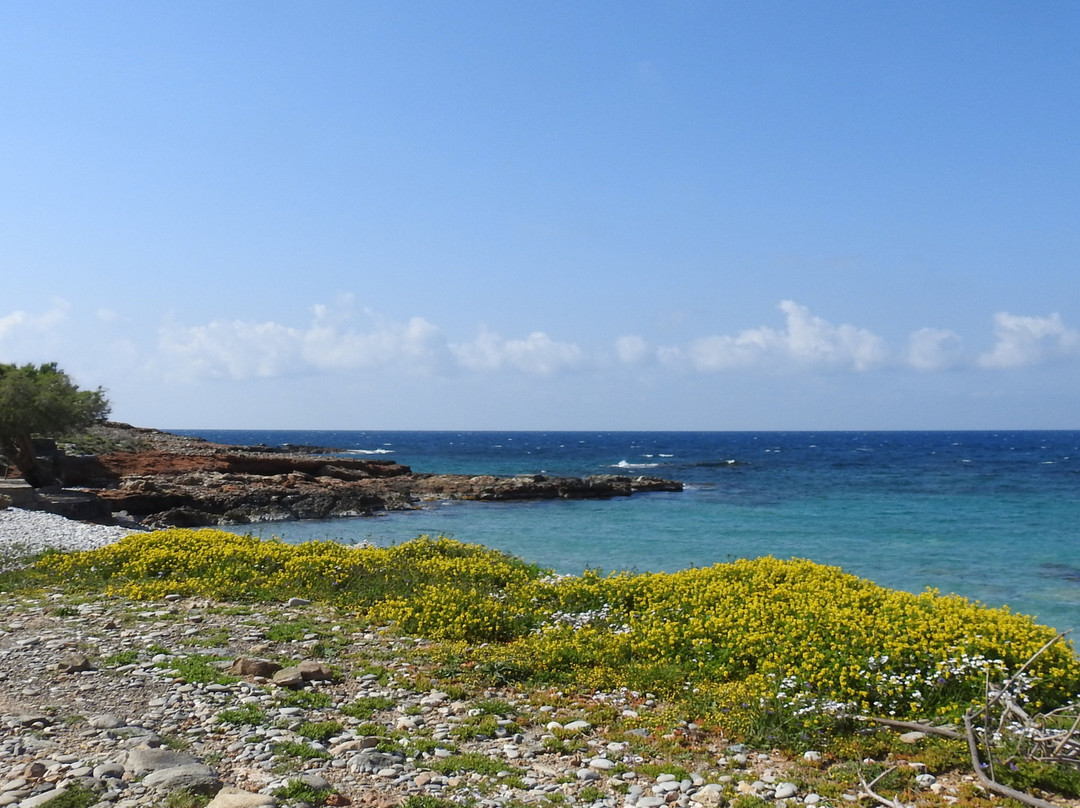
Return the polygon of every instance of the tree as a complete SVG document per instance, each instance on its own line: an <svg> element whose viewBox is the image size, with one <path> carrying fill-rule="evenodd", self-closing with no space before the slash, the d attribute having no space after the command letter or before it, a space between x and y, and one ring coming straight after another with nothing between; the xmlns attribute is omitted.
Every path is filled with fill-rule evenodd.
<svg viewBox="0 0 1080 808"><path fill-rule="evenodd" d="M80 390L55 363L16 366L0 363L0 450L20 471L29 484L39 487L50 482L38 464L32 441L33 437L57 437L89 426L107 415L110 407L103 390Z"/></svg>

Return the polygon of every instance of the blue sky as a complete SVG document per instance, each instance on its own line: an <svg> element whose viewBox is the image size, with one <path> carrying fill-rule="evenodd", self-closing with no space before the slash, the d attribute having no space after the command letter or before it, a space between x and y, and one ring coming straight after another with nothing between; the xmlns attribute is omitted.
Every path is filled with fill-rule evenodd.
<svg viewBox="0 0 1080 808"><path fill-rule="evenodd" d="M165 428L786 429L1079 428L1080 402L1080 5L1070 2L438 2L63 2L8 0L0 15L0 362L57 362L85 386L107 388L116 419Z"/></svg>

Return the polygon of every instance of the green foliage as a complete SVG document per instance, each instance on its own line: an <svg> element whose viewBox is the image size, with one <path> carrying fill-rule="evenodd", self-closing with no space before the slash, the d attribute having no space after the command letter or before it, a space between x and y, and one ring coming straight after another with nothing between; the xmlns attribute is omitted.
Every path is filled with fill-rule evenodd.
<svg viewBox="0 0 1080 808"><path fill-rule="evenodd" d="M324 742L335 735L339 734L343 728L342 724L336 721L324 721L320 722L307 722L301 725L297 732L300 735L316 741Z"/></svg>
<svg viewBox="0 0 1080 808"><path fill-rule="evenodd" d="M307 635L320 633L320 629L308 617L300 617L287 622L277 623L268 628L266 632L266 639L275 642L291 642L303 640Z"/></svg>
<svg viewBox="0 0 1080 808"><path fill-rule="evenodd" d="M342 707L341 712L348 716L363 720L370 718L377 712L394 706L396 702L391 698L379 696L358 697L353 702Z"/></svg>
<svg viewBox="0 0 1080 808"><path fill-rule="evenodd" d="M431 796L412 795L407 798L401 808L460 808L459 804L452 801Z"/></svg>
<svg viewBox="0 0 1080 808"><path fill-rule="evenodd" d="M589 803L605 799L608 795L601 789L594 786L585 786L580 791L578 795L579 801Z"/></svg>
<svg viewBox="0 0 1080 808"><path fill-rule="evenodd" d="M99 801L98 795L92 790L81 785L76 784L68 787L61 793L49 801L48 805L54 808L88 808Z"/></svg>
<svg viewBox="0 0 1080 808"><path fill-rule="evenodd" d="M274 791L273 795L280 800L301 802L316 806L325 804L328 796L333 792L329 789L316 789L299 779L291 779L284 786Z"/></svg>
<svg viewBox="0 0 1080 808"><path fill-rule="evenodd" d="M103 390L80 390L54 362L38 366L0 364L0 452L16 465L30 484L38 486L48 481L46 475L38 468L30 441L33 436L57 437L67 432L83 429L108 414L109 406Z"/></svg>
<svg viewBox="0 0 1080 808"><path fill-rule="evenodd" d="M299 690L284 690L277 693L276 700L283 707L298 707L306 709L323 709L332 705L333 701L330 695L319 691Z"/></svg>
<svg viewBox="0 0 1080 808"><path fill-rule="evenodd" d="M331 755L327 752L301 742L288 741L275 744L274 749L275 754L282 757L306 760L319 759L330 759Z"/></svg>
<svg viewBox="0 0 1080 808"><path fill-rule="evenodd" d="M158 663L158 667L172 671L179 677L190 683L201 683L230 684L239 680L235 677L225 674L211 663L226 661L221 658L196 654L184 656L179 656L163 662Z"/></svg>
<svg viewBox="0 0 1080 808"><path fill-rule="evenodd" d="M499 727L495 715L486 714L466 719L463 723L452 730L452 734L456 737L467 740L482 737L494 737Z"/></svg>
<svg viewBox="0 0 1080 808"><path fill-rule="evenodd" d="M483 699L472 704L472 708L480 711L482 715L487 715L505 718L517 714L518 710L515 706L504 700L500 699Z"/></svg>
<svg viewBox="0 0 1080 808"><path fill-rule="evenodd" d="M218 720L224 723L243 725L261 726L265 724L267 719L265 712L257 705L249 703L236 708L226 709L218 713Z"/></svg>
<svg viewBox="0 0 1080 808"><path fill-rule="evenodd" d="M203 808L210 802L211 798L209 795L197 794L185 789L180 789L169 794L164 801L163 808Z"/></svg>
<svg viewBox="0 0 1080 808"><path fill-rule="evenodd" d="M500 759L490 757L476 752L453 754L445 758L437 758L430 761L426 761L425 765L432 770L442 774L448 774L456 772L473 772L486 775L494 775L504 771L514 775L522 775L521 770L510 766Z"/></svg>
<svg viewBox="0 0 1080 808"><path fill-rule="evenodd" d="M995 775L999 782L1020 790L1043 789L1071 798L1080 798L1080 769L1043 761L1016 759L995 767Z"/></svg>
<svg viewBox="0 0 1080 808"><path fill-rule="evenodd" d="M128 649L111 655L105 658L104 662L107 666L114 667L118 667L131 664L136 662L138 658L138 652L132 649Z"/></svg>

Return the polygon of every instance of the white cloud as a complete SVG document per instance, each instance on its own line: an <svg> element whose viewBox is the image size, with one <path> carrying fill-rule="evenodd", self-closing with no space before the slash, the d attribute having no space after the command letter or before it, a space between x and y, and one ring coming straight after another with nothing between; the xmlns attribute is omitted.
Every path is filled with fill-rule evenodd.
<svg viewBox="0 0 1080 808"><path fill-rule="evenodd" d="M638 364L646 360L649 354L649 349L645 340L639 336L630 335L617 338L615 344L616 354L621 362L628 364Z"/></svg>
<svg viewBox="0 0 1080 808"><path fill-rule="evenodd" d="M402 324L380 318L370 312L364 314L373 321L367 330L361 331L348 324L353 316L347 309L352 299L343 299L337 308L314 305L312 323L306 328L296 328L275 322L217 321L197 326L166 326L160 332L159 349L165 356L177 361L176 375L191 377L221 377L235 379L282 376L311 371L333 371L398 364L414 368L423 366L430 360L438 330L422 318L415 317Z"/></svg>
<svg viewBox="0 0 1080 808"><path fill-rule="evenodd" d="M1005 312L994 314L994 332L997 341L992 350L978 357L979 366L990 368L1008 368L1035 365L1062 358L1080 356L1080 333L1065 326L1057 312L1045 317L1015 315Z"/></svg>
<svg viewBox="0 0 1080 808"><path fill-rule="evenodd" d="M492 372L506 367L533 374L548 375L581 364L585 354L576 344L553 341L545 332L533 332L527 338L506 340L496 333L482 327L477 337L472 342L451 344L449 348L461 366L466 369L479 372Z"/></svg>
<svg viewBox="0 0 1080 808"><path fill-rule="evenodd" d="M734 336L727 335L709 336L697 340L690 346L689 354L695 367L703 371L719 371L747 367L770 366L774 367L801 366L865 371L881 365L887 360L888 353L883 340L868 330L849 325L834 325L819 317L810 314L809 309L787 299L778 306L786 314L786 327L781 330L766 326L745 330Z"/></svg>
<svg viewBox="0 0 1080 808"><path fill-rule="evenodd" d="M921 371L938 371L957 367L965 362L965 355L961 338L952 331L927 327L912 333L909 338L906 359L910 366Z"/></svg>
<svg viewBox="0 0 1080 808"><path fill-rule="evenodd" d="M0 317L0 340L8 339L26 335L38 335L50 332L67 320L70 307L68 302L58 300L53 302L51 308L39 314L32 314L20 309Z"/></svg>

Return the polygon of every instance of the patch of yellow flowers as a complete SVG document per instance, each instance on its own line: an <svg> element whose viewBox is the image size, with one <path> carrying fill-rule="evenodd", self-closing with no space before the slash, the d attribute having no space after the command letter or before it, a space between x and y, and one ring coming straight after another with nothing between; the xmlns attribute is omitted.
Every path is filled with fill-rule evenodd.
<svg viewBox="0 0 1080 808"><path fill-rule="evenodd" d="M829 567L802 560L753 559L672 573L555 576L504 553L443 538L424 537L388 548L350 547L329 541L292 545L214 530L173 529L132 535L95 551L45 556L37 568L56 580L105 587L109 592L136 599L158 598L170 593L230 600L314 598L359 611L370 620L395 624L401 632L464 647L479 666L513 671L536 680L594 688L632 688L687 700L716 720L747 705L778 704L791 712L837 710L901 717L953 717L983 697L986 679L1000 681L1021 666L1056 633L1024 616L929 591L918 595L889 590ZM1080 694L1080 662L1070 645L1058 642L1026 670L1021 697L1035 710L1062 705Z"/></svg>

